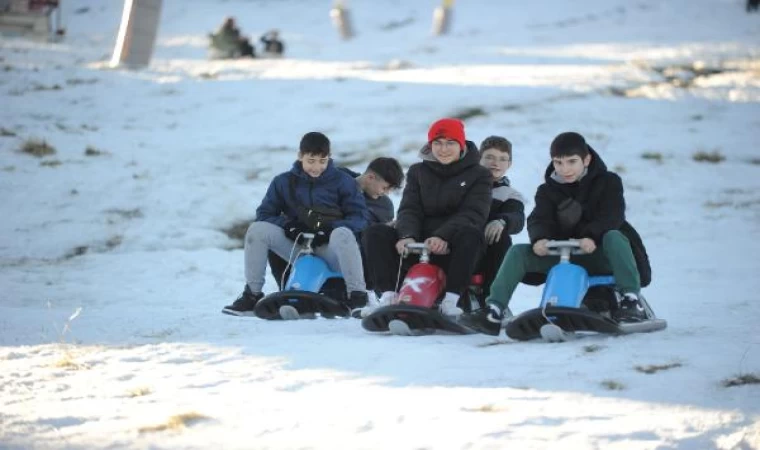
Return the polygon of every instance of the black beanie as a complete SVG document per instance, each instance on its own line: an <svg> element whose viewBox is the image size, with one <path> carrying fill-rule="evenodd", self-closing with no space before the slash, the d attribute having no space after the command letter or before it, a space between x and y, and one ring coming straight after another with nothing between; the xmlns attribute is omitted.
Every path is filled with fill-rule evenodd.
<svg viewBox="0 0 760 450"><path fill-rule="evenodd" d="M577 155L583 158L590 153L584 137L578 133L574 132L565 132L558 135L552 142L550 148L550 154L552 158L557 157L563 157Z"/></svg>

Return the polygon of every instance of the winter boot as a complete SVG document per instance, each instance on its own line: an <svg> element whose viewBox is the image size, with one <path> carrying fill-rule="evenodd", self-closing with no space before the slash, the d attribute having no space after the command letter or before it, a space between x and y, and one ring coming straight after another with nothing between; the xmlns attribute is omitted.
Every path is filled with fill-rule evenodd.
<svg viewBox="0 0 760 450"><path fill-rule="evenodd" d="M440 307L440 311L444 316L455 317L462 316L463 310L457 306L458 301L460 296L456 294L450 292L446 292L445 296L441 302Z"/></svg>
<svg viewBox="0 0 760 450"><path fill-rule="evenodd" d="M255 316L254 311L255 304L265 295L262 293L252 293L248 285L246 283L243 293L234 301L232 305L225 306L222 311L223 313L238 316Z"/></svg>
<svg viewBox="0 0 760 450"><path fill-rule="evenodd" d="M618 294L619 304L618 309L612 313L612 317L619 322L638 322L647 320L647 315L641 303L637 294L633 293L626 293L622 295Z"/></svg>
<svg viewBox="0 0 760 450"><path fill-rule="evenodd" d="M502 321L505 315L501 308L493 303L489 303L486 308L480 309L470 314L464 315L460 318L460 322L464 325L472 329L481 333L496 336L500 334L502 325Z"/></svg>
<svg viewBox="0 0 760 450"><path fill-rule="evenodd" d="M367 306L369 296L368 292L364 291L352 291L349 295L347 302L351 317L358 318L362 318L361 312L363 308Z"/></svg>
<svg viewBox="0 0 760 450"><path fill-rule="evenodd" d="M377 309L381 307L390 305L396 302L397 297L397 293L392 291L385 291L378 300L374 292L370 292L368 296L367 303L365 307L361 308L360 315L362 318L366 317L370 315Z"/></svg>

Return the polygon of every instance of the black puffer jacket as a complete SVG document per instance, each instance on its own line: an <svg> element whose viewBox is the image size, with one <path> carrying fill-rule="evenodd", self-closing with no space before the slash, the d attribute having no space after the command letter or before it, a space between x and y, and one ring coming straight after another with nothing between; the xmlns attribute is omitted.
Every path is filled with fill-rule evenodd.
<svg viewBox="0 0 760 450"><path fill-rule="evenodd" d="M569 183L561 183L553 178L554 168L550 163L545 173L545 183L539 186L535 198L535 206L527 220L528 233L532 243L542 239L552 239L556 240L590 238L600 247L605 233L611 230L620 230L630 241L640 275L642 286L647 286L651 280L651 269L647 253L639 234L625 218L625 204L622 181L618 175L609 171L597 153L589 147L592 158L586 173L579 182Z"/></svg>
<svg viewBox="0 0 760 450"><path fill-rule="evenodd" d="M406 174L406 184L398 212L396 226L399 238L412 237L419 241L435 236L448 242L459 228L468 225L483 229L489 214L492 184L490 172L479 164L479 154L474 143L467 141L466 153L462 159L447 165L437 162L430 153L429 147L423 147L420 153L423 162L412 165Z"/></svg>

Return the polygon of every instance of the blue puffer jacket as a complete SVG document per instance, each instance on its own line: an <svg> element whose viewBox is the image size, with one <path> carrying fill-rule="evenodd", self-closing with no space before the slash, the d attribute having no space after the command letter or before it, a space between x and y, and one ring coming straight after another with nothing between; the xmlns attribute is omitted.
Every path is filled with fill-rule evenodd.
<svg viewBox="0 0 760 450"><path fill-rule="evenodd" d="M304 172L300 161L295 162L290 171L277 175L270 184L266 194L256 212L256 221L265 221L283 227L288 221L297 220L298 205L308 207L318 206L338 208L343 212L344 218L333 222L333 227L346 227L357 233L363 230L367 225L366 214L366 206L363 195L356 182L350 175L336 168L331 158L326 169L318 178L313 178ZM291 176L295 179L294 191L296 197L293 198L291 186Z"/></svg>

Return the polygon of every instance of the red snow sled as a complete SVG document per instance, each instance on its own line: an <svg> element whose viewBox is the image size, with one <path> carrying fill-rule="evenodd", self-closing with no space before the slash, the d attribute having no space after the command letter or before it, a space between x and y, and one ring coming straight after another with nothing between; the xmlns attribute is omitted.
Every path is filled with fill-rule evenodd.
<svg viewBox="0 0 760 450"><path fill-rule="evenodd" d="M473 330L460 324L454 319L440 313L439 304L445 292L446 277L444 271L439 267L429 262L429 251L425 243L411 243L407 245L408 253L420 254L420 261L409 269L398 294L396 303L378 308L362 320L363 328L371 332L388 332L399 335L425 335L440 332L452 334L474 334Z"/></svg>

